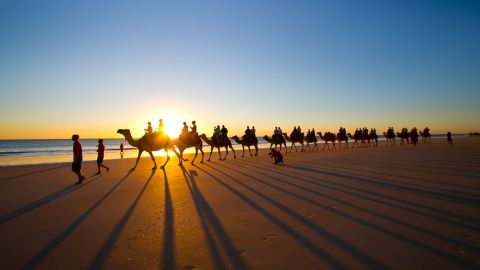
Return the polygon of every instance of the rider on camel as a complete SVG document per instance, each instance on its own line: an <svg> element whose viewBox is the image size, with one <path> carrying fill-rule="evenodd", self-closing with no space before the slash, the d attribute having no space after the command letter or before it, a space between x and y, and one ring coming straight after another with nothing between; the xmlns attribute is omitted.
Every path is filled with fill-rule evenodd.
<svg viewBox="0 0 480 270"><path fill-rule="evenodd" d="M226 140L228 139L227 135L228 137L228 129L223 125L222 124L221 133L223 140L227 141Z"/></svg>
<svg viewBox="0 0 480 270"><path fill-rule="evenodd" d="M251 130L248 125L247 128L245 131L243 136L242 136L244 140L250 140L251 134Z"/></svg>
<svg viewBox="0 0 480 270"><path fill-rule="evenodd" d="M251 133L255 138L256 135L256 131L255 126L252 126Z"/></svg>

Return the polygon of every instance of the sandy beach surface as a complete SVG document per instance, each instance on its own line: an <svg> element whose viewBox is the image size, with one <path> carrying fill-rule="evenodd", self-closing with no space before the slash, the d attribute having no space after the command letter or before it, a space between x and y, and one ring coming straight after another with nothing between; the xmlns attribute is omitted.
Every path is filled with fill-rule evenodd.
<svg viewBox="0 0 480 270"><path fill-rule="evenodd" d="M0 269L317 269L480 269L480 138L464 138L454 140L454 147L449 147L444 140L434 140L431 144L385 146L333 151L312 151L285 155L285 165L276 166L263 149L257 157L242 157L238 150L236 161L231 154L226 161L218 161L218 153L212 154L212 162L193 166L187 162L182 169L174 156L164 170L151 171L152 161L145 155L136 171L130 172L134 159L109 160L104 163L112 168L110 172L95 176L96 162L85 162L83 167L87 180L78 187L68 164L31 165L0 168ZM164 157L156 157L160 164Z"/></svg>

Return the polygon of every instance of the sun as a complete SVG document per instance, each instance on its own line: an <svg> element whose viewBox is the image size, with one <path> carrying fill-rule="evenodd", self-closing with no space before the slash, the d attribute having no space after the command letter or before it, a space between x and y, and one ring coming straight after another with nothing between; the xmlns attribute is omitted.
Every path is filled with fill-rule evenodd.
<svg viewBox="0 0 480 270"><path fill-rule="evenodd" d="M183 126L183 122L182 118L176 115L170 114L166 114L168 115L163 115L161 119L163 119L164 127L164 133L168 135L171 138L177 138L181 132L182 126Z"/></svg>

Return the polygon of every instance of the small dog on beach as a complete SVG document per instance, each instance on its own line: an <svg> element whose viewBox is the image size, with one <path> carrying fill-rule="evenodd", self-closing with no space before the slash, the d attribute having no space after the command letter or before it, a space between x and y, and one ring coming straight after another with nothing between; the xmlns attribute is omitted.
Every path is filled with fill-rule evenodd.
<svg viewBox="0 0 480 270"><path fill-rule="evenodd" d="M281 164L285 163L283 161L283 155L278 151L274 149L271 149L271 151L268 155L272 158L274 158L274 164L283 163Z"/></svg>

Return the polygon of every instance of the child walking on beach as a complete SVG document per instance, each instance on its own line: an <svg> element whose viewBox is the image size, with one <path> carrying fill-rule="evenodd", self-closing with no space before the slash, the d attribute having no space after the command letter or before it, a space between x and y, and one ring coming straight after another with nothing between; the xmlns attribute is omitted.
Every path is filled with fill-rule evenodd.
<svg viewBox="0 0 480 270"><path fill-rule="evenodd" d="M75 184L80 184L84 181L85 177L82 175L81 170L81 164L83 160L82 147L79 141L79 135L75 134L73 136L72 134L73 148L73 157L72 170L78 177L78 182Z"/></svg>
<svg viewBox="0 0 480 270"><path fill-rule="evenodd" d="M100 174L101 172L100 168L102 167L106 169L108 173L109 169L110 168L102 164L103 163L105 147L103 143L103 139L99 139L98 142L99 143L97 147L98 156L97 157L97 162L98 170L97 174Z"/></svg>

